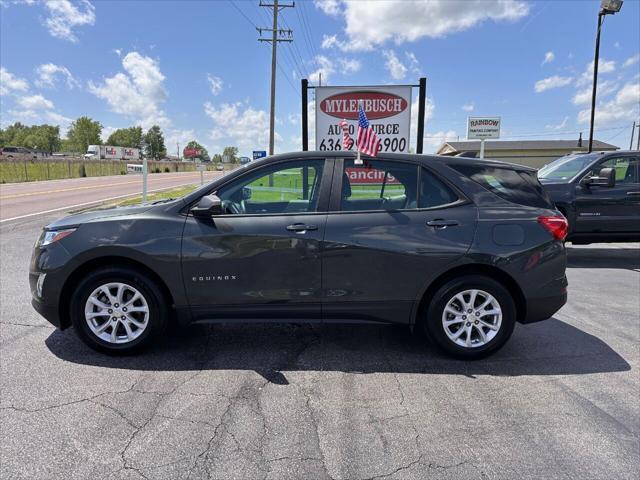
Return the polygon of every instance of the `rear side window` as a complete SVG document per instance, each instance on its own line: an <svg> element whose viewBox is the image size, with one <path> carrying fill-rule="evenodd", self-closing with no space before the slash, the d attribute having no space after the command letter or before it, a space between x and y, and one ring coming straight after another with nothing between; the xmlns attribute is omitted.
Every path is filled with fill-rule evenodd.
<svg viewBox="0 0 640 480"><path fill-rule="evenodd" d="M453 203L459 200L458 195L450 188L425 168L422 167L420 177L419 204L419 208L432 208Z"/></svg>
<svg viewBox="0 0 640 480"><path fill-rule="evenodd" d="M540 208L554 208L553 204L541 186L534 172L504 168L492 167L480 165L453 165L453 168L498 196L508 201L518 204Z"/></svg>

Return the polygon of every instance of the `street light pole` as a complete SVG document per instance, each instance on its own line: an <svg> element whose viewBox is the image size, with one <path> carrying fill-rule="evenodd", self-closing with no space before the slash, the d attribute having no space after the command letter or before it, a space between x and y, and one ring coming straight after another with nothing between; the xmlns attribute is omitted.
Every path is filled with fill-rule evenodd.
<svg viewBox="0 0 640 480"><path fill-rule="evenodd" d="M590 128L588 151L590 153L592 152L593 144L594 125L595 115L597 82L600 44L601 29L604 16L605 14L603 9L598 14L598 19L596 39L594 64L593 69L593 76L592 99L591 105Z"/></svg>
<svg viewBox="0 0 640 480"><path fill-rule="evenodd" d="M624 0L602 0L601 4L601 8L598 14L597 28L595 50L593 70L593 83L591 109L589 142L588 147L588 152L591 153L593 148L593 139L596 101L599 54L601 30L604 16L608 14L614 14L620 11L623 1Z"/></svg>

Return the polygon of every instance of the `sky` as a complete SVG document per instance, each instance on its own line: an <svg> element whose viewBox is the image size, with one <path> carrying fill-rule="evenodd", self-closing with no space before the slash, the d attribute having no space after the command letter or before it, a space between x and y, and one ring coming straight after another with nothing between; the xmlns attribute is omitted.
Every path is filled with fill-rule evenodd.
<svg viewBox="0 0 640 480"><path fill-rule="evenodd" d="M427 114L425 130L425 153L434 152L445 140L465 140L467 116L501 116L503 139L577 139L580 131L588 138L594 43L599 1L444 0L412 1L297 0L294 7L280 10L281 28L292 29L293 43L279 43L276 104L276 153L301 150L301 78L309 78L311 85L344 85L417 84L420 77L427 77ZM245 155L268 148L271 44L258 41L257 27L271 27L271 11L256 0L214 1L0 0L0 124L4 127L17 121L27 124L56 123L65 132L72 120L85 114L102 123L104 140L118 127L161 125L169 154L174 154L190 140L197 140L213 154L233 144ZM601 39L599 87L595 138L628 149L633 121L640 122L640 1L625 0L620 14L606 16ZM310 93L310 125L313 129L313 89ZM313 130L308 134L313 149Z"/></svg>

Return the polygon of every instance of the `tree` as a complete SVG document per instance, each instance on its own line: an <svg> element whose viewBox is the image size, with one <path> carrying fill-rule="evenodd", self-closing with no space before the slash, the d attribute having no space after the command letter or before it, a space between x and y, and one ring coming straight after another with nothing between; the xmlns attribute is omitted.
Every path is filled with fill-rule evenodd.
<svg viewBox="0 0 640 480"><path fill-rule="evenodd" d="M229 146L224 148L223 153L223 157L228 155L230 163L236 163L239 161L238 154L238 147Z"/></svg>
<svg viewBox="0 0 640 480"><path fill-rule="evenodd" d="M158 160L166 156L166 149L162 132L159 126L155 125L148 130L143 139L145 150L145 154L147 158Z"/></svg>
<svg viewBox="0 0 640 480"><path fill-rule="evenodd" d="M143 134L142 127L138 126L134 126L134 127L118 129L113 132L109 137L106 143L111 146L116 146L132 148L141 148L142 146Z"/></svg>
<svg viewBox="0 0 640 480"><path fill-rule="evenodd" d="M61 144L59 132L59 127L46 124L40 125L26 126L17 122L9 126L4 130L0 130L0 146L17 146L37 149L46 151L50 153L59 150Z"/></svg>
<svg viewBox="0 0 640 480"><path fill-rule="evenodd" d="M186 145L184 150L183 150L183 155L188 158L199 158L201 161L209 157L207 149L196 141L192 140ZM194 149L199 151L199 155L188 155L184 154L188 149L190 150Z"/></svg>
<svg viewBox="0 0 640 480"><path fill-rule="evenodd" d="M70 127L67 134L68 143L68 147L71 151L80 152L86 152L89 145L98 145L102 144L100 137L103 127L98 121L93 121L90 117L82 116L73 122Z"/></svg>

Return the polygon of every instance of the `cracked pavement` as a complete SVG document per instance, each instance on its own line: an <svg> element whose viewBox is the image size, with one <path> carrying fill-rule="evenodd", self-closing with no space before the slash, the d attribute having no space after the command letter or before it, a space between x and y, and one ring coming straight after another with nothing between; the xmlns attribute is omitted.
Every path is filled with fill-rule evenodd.
<svg viewBox="0 0 640 480"><path fill-rule="evenodd" d="M28 258L40 227L56 217L41 217L0 226L1 265L0 328L0 478L5 479L382 479L631 479L640 476L640 251L637 244L570 247L569 302L552 320L526 326L518 325L510 343L496 356L472 364L448 359L400 326L235 325L198 326L183 332L177 331L155 348L139 356L114 358L97 354L81 344L72 331L58 332L31 308L27 280Z"/></svg>

